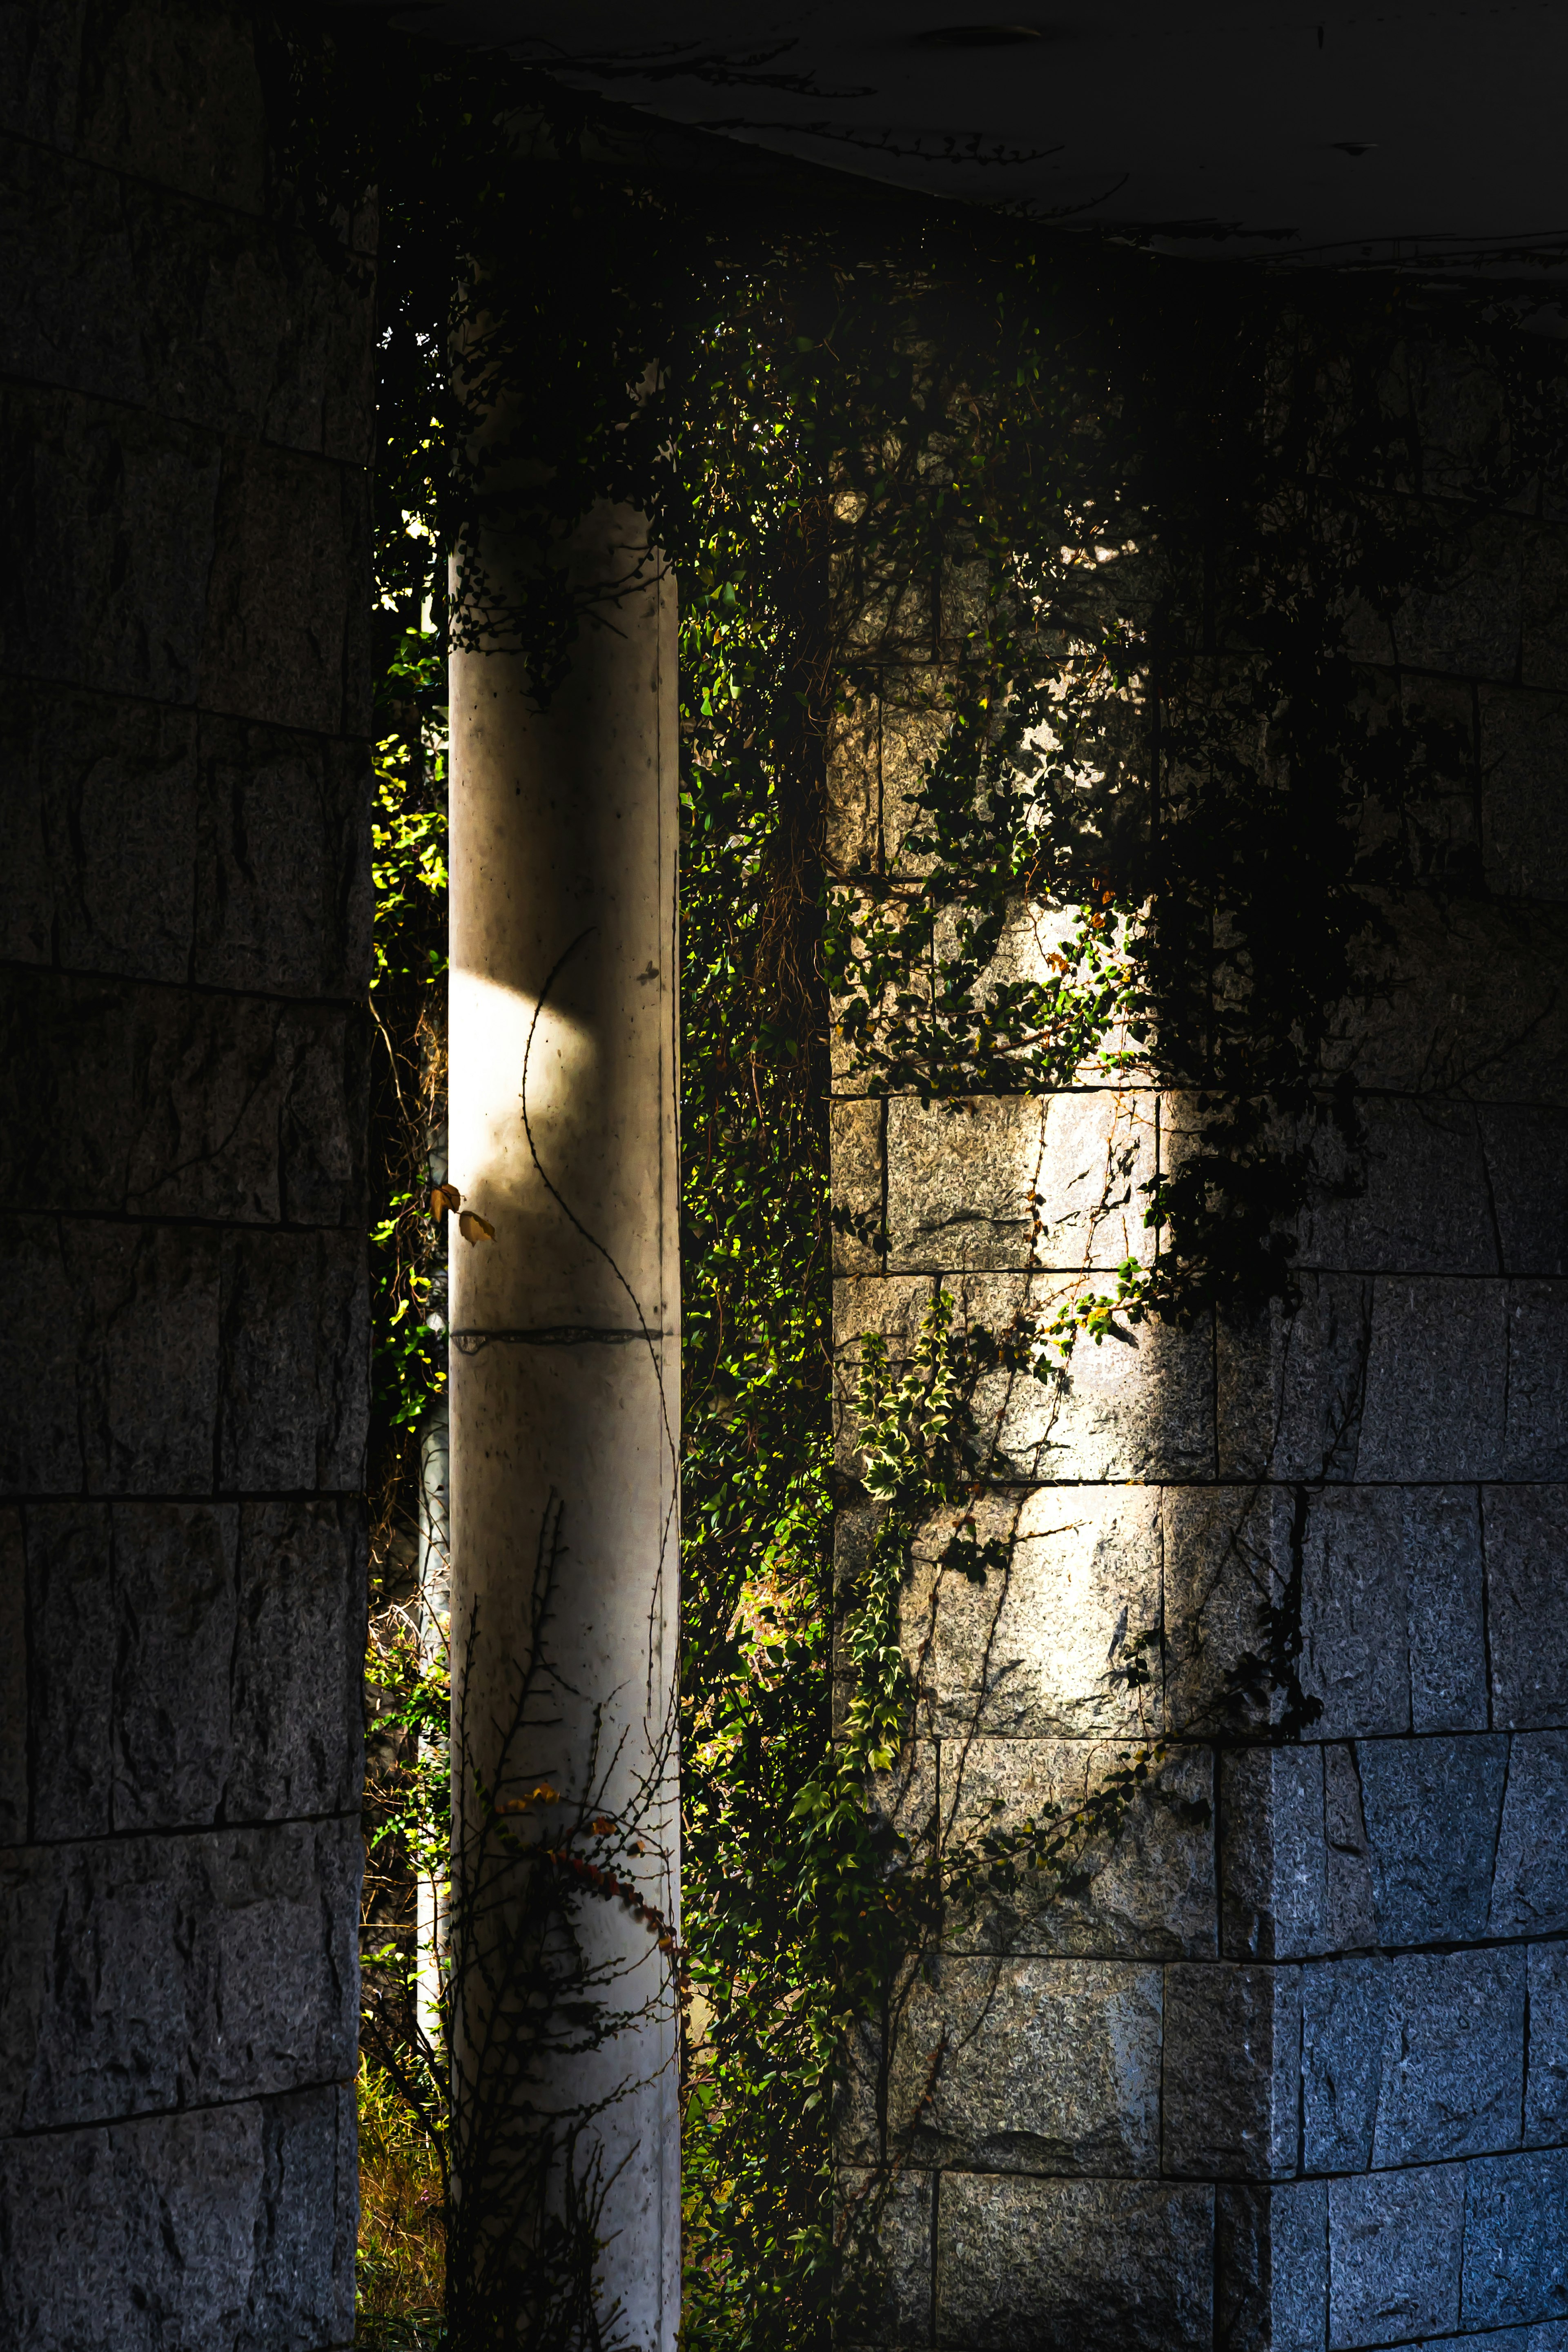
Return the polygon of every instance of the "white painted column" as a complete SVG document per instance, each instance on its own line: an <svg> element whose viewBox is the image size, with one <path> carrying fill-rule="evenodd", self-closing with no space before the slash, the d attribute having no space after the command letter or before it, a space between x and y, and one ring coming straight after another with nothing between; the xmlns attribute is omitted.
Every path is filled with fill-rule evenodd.
<svg viewBox="0 0 1568 2352"><path fill-rule="evenodd" d="M558 1835L582 1801L639 1823L644 1856L615 1864L666 1921L679 1917L675 1725L679 1399L676 597L673 582L649 556L638 517L599 509L573 540L572 563L594 580L635 580L603 625L584 628L568 677L542 717L530 706L521 663L512 654L464 652L451 661L451 843L450 1178L495 1236L466 1243L451 1218L451 1588L455 1711L466 1701L475 1767L504 1800L549 1781L564 1803L521 1816L533 1834ZM552 2082L562 2105L612 2102L592 2127L613 2180L602 2229L604 2299L622 2305L626 2339L651 2352L673 2346L680 2281L675 2004L667 1990L603 2047L556 2065ZM616 1903L584 1903L580 1928L597 1956L623 1967L616 2004L632 2011L668 1983L668 1964L648 1927ZM533 1725L504 1748L529 1636L542 1536L558 1507L559 1564L544 1641L562 1684L537 1707ZM457 1807L473 1801L455 1770Z"/></svg>

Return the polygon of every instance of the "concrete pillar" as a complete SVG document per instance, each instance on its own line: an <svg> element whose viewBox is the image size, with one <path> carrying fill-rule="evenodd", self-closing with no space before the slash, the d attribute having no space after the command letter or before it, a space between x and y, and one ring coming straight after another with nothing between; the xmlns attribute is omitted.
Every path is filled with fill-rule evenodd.
<svg viewBox="0 0 1568 2352"><path fill-rule="evenodd" d="M503 1804L548 1783L561 1797L517 1815L521 1836L597 1863L671 1925L679 1904L674 1725L679 1407L675 595L634 515L604 508L577 532L571 557L580 579L631 582L603 624L584 628L569 677L542 717L531 706L519 659L483 650L454 656L451 678L450 1177L494 1239L452 1237L451 1513L454 1720L468 1742L454 1769L458 1858L481 1831L475 1774ZM626 1905L580 1891L573 1915L604 2020L635 2011L595 2049L541 2061L522 2094L556 2117L608 2101L577 2147L578 2171L597 2148L607 2191L601 2294L639 2347L672 2344L679 2305L679 2165L675 2008L656 1931ZM475 1969L457 1987L453 2059L459 2106L483 2094L485 2053L505 1998ZM540 1661L532 1611L554 1558ZM497 2171L477 2192L505 2204L509 2192ZM529 1664L536 1675L523 1721L516 1714ZM497 2221L532 2229L521 2207ZM592 1815L617 1824L595 1842Z"/></svg>

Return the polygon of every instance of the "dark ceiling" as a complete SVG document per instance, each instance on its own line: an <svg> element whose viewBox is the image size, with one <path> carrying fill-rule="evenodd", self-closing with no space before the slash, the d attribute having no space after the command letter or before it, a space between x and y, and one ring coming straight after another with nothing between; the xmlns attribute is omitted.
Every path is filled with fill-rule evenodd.
<svg viewBox="0 0 1568 2352"><path fill-rule="evenodd" d="M403 21L460 41L497 41L654 112L932 194L1013 201L1072 225L1135 227L1189 255L1253 252L1339 261L1405 259L1517 268L1521 247L1542 268L1568 255L1568 0L1330 9L1308 0L1234 0L1227 5L1131 0L1008 20L963 0L763 0L743 14L715 0L433 0Z"/></svg>

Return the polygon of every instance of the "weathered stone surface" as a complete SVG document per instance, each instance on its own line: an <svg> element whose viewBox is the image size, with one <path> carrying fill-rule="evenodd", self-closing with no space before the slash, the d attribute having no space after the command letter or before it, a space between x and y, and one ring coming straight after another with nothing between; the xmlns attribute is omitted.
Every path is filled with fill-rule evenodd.
<svg viewBox="0 0 1568 2352"><path fill-rule="evenodd" d="M226 455L216 514L216 550L210 578L198 698L207 707L245 718L335 734L345 726L345 629L354 568L348 488L340 469L293 453L232 444Z"/></svg>
<svg viewBox="0 0 1568 2352"><path fill-rule="evenodd" d="M1372 1329L1373 1283L1361 1276L1304 1275L1300 1309L1292 1316L1276 1305L1250 1323L1221 1316L1216 1331L1218 1465L1222 1477L1341 1480L1354 1476L1365 1389L1366 1361Z"/></svg>
<svg viewBox="0 0 1568 2352"><path fill-rule="evenodd" d="M352 2091L331 2086L274 2099L0 2144L0 2333L14 2352L54 2352L66 2343L88 2352L166 2352L176 2343L251 2352L313 2352L351 2340L353 2322L353 2247L357 2211Z"/></svg>
<svg viewBox="0 0 1568 2352"><path fill-rule="evenodd" d="M1326 1853L1323 1825L1323 1750L1313 1745L1300 1747L1262 1746L1223 1753L1219 1759L1218 1853L1223 1949L1227 1958L1294 1959L1324 1948L1327 1933Z"/></svg>
<svg viewBox="0 0 1568 2352"><path fill-rule="evenodd" d="M1390 1964L1379 1955L1331 1961L1302 1971L1303 2037L1302 2043L1303 2162L1308 2172L1339 2173L1364 2171L1371 2166L1390 1998Z"/></svg>
<svg viewBox="0 0 1568 2352"><path fill-rule="evenodd" d="M838 2340L896 2347L929 2346L932 2328L933 2263L932 2217L935 2175L901 2169L889 2182L882 2173L847 2167L839 2173L840 2207L858 2250L847 2286L847 2308L838 2319ZM874 2252L868 2257L860 2252L862 2231L873 2232Z"/></svg>
<svg viewBox="0 0 1568 2352"><path fill-rule="evenodd" d="M26 1593L28 1622L26 1721L31 1749L36 1759L30 1816L33 1835L43 1838L100 1834L111 1827L112 1766L110 1737L116 1633L110 1562L110 1517L108 1505L74 1500L30 1505L26 1515Z"/></svg>
<svg viewBox="0 0 1568 2352"><path fill-rule="evenodd" d="M82 73L71 144L92 160L213 204L249 213L261 211L267 194L267 127L250 22L230 0L212 8L189 5L174 7L117 5L91 11L82 47ZM203 93L199 106L190 104L195 90Z"/></svg>
<svg viewBox="0 0 1568 2352"><path fill-rule="evenodd" d="M230 1673L237 1632L236 1558L239 1513L234 1505L143 1503L114 1507L111 1578L115 1634L112 1673L112 1823L117 1830L211 1822L216 1815L231 1759Z"/></svg>
<svg viewBox="0 0 1568 2352"><path fill-rule="evenodd" d="M1511 1741L1506 1795L1497 1843L1489 1925L1491 1934L1560 1933L1568 1929L1568 1732L1547 1731L1515 1735Z"/></svg>
<svg viewBox="0 0 1568 2352"><path fill-rule="evenodd" d="M1506 1738L1492 1736L1459 1737L1436 1736L1424 1738L1364 1741L1357 1754L1380 1942L1394 1945L1475 1940L1487 1933L1493 1853L1499 1851L1499 1877L1503 1876L1498 1831L1506 1779L1511 1801L1519 1767L1510 1775Z"/></svg>
<svg viewBox="0 0 1568 2352"><path fill-rule="evenodd" d="M1329 2345L1331 2352L1453 2330L1459 2324L1462 2227L1465 2216L1466 2169L1458 2165L1331 2180L1328 2186L1330 2284Z"/></svg>
<svg viewBox="0 0 1568 2352"><path fill-rule="evenodd" d="M1161 1971L1157 1966L1088 1959L998 1958L942 1954L921 1970L895 2024L889 2055L888 2124L894 2145L906 2146L914 2165L960 2163L967 2169L1053 2174L1151 2175L1160 2170Z"/></svg>
<svg viewBox="0 0 1568 2352"><path fill-rule="evenodd" d="M1527 2147L1568 2140L1568 1945L1553 1943L1528 1947L1529 2028L1522 2139Z"/></svg>
<svg viewBox="0 0 1568 2352"><path fill-rule="evenodd" d="M1323 1492L1310 1498L1302 1549L1300 1682L1303 1695L1321 1706L1313 1735L1331 1739L1408 1730L1410 1724L1409 1675L1406 1650L1407 1592L1403 1496L1398 1489L1360 1487Z"/></svg>
<svg viewBox="0 0 1568 2352"><path fill-rule="evenodd" d="M833 1222L833 1270L836 1276L877 1276L886 1261L884 1203L884 1129L887 1108L885 1102L868 1097L833 1101L829 1106L829 1143Z"/></svg>
<svg viewBox="0 0 1568 2352"><path fill-rule="evenodd" d="M1394 1962L1386 1979L1388 2003L1372 2162L1379 2169L1506 2149L1519 2145L1524 2079L1525 1955L1517 1948L1442 1955L1405 1955Z"/></svg>
<svg viewBox="0 0 1568 2352"><path fill-rule="evenodd" d="M221 446L215 437L141 412L58 393L9 390L0 396L0 519L15 560L0 594L0 663L26 675L183 704L195 699L205 616L202 591L215 559Z"/></svg>
<svg viewBox="0 0 1568 2352"><path fill-rule="evenodd" d="M834 712L826 723L826 851L831 868L839 875L868 875L877 870L879 848L880 773L880 700L873 696Z"/></svg>
<svg viewBox="0 0 1568 2352"><path fill-rule="evenodd" d="M1216 2273L1215 2340L1231 2352L1321 2352L1325 2340L1327 2306L1327 2221L1325 2185L1314 2181L1271 2187L1222 2186L1215 2198Z"/></svg>
<svg viewBox="0 0 1568 2352"><path fill-rule="evenodd" d="M1371 1947L1378 1938L1377 1906L1357 1749L1347 1744L1324 1747L1324 1818L1328 1948L1352 1951Z"/></svg>
<svg viewBox="0 0 1568 2352"><path fill-rule="evenodd" d="M1562 1276L1568 1274L1568 1111L1532 1104L1490 1106L1480 1112L1481 1127L1505 1271L1515 1276Z"/></svg>
<svg viewBox="0 0 1568 2352"><path fill-rule="evenodd" d="M314 739L203 712L199 738L199 806L192 978L213 986L358 998L369 981L371 910L369 765L362 746Z"/></svg>
<svg viewBox="0 0 1568 2352"><path fill-rule="evenodd" d="M1384 937L1369 956L1368 975L1376 1001L1347 1011L1341 1041L1331 1049L1330 1062L1353 1070L1359 1087L1405 1095L1451 1094L1479 1103L1563 1103L1568 1087L1568 1003L1542 979L1560 967L1568 910L1555 904L1415 891L1383 901Z"/></svg>
<svg viewBox="0 0 1568 2352"><path fill-rule="evenodd" d="M1276 2179L1294 2172L1297 2159L1299 2067L1301 2038L1300 1971L1293 1967L1173 1964L1165 1970L1165 2031L1163 2170L1179 2176Z"/></svg>
<svg viewBox="0 0 1568 2352"><path fill-rule="evenodd" d="M983 1584L937 1565L952 1537L951 1518L934 1522L916 1541L916 1573L908 1604L910 1636L927 1622L932 1580L940 1578L925 1681L932 1696L935 1728L961 1737L973 1730L1006 1736L1149 1737L1161 1722L1160 1690L1129 1679L1129 1667L1149 1657L1140 1637L1157 1636L1161 1615L1157 1493L1139 1489L1083 1488L1068 1495L1040 1489L1018 1498L987 1497L973 1506L977 1542L1005 1544L1011 1552L1007 1566L987 1569Z"/></svg>
<svg viewBox="0 0 1568 2352"><path fill-rule="evenodd" d="M931 861L917 858L904 845L919 817L911 803L922 789L927 768L946 740L951 722L944 709L932 704L939 699L943 681L942 670L933 667L888 675L882 698L879 753L881 856L888 870L918 871Z"/></svg>
<svg viewBox="0 0 1568 2352"><path fill-rule="evenodd" d="M353 1234L253 1233L227 1235L224 1242L217 1451L219 1486L245 1492L357 1487L362 1476L366 1413L363 1367L368 1343L368 1313L363 1246Z"/></svg>
<svg viewBox="0 0 1568 2352"><path fill-rule="evenodd" d="M1568 655L1563 650L1568 633L1568 531L1532 522L1525 528L1521 593L1522 619L1520 677L1522 687L1560 691L1568 688Z"/></svg>
<svg viewBox="0 0 1568 2352"><path fill-rule="evenodd" d="M1500 2326L1560 2317L1568 2310L1568 2149L1478 2160L1466 2167L1462 2318L1468 2326Z"/></svg>
<svg viewBox="0 0 1568 2352"><path fill-rule="evenodd" d="M1530 1728L1568 1724L1568 1487L1550 1486L1491 1486L1483 1496L1493 1717L1498 1729Z"/></svg>
<svg viewBox="0 0 1568 2352"><path fill-rule="evenodd" d="M348 1811L357 1801L361 1716L357 1683L364 1601L363 1505L337 1500L242 1505L166 1501L31 1504L25 1514L29 1641L16 1652L28 1678L26 1701L17 1713L20 1759L30 1721L35 1757L32 1832L45 1840ZM26 1834L26 1772L14 1837Z"/></svg>
<svg viewBox="0 0 1568 2352"><path fill-rule="evenodd" d="M0 1509L0 1845L20 1843L28 1835L28 1657L26 1557L21 1514L14 1508Z"/></svg>
<svg viewBox="0 0 1568 2352"><path fill-rule="evenodd" d="M1389 508L1390 527L1409 529L1413 520L1430 530L1429 580L1410 588L1392 612L1374 614L1364 605L1347 623L1347 642L1359 658L1461 677L1509 680L1517 673L1521 620L1522 524L1516 518L1492 513L1454 530L1445 510L1426 501Z"/></svg>
<svg viewBox="0 0 1568 2352"><path fill-rule="evenodd" d="M1153 1322L1096 1344L1080 1342L1065 1370L1048 1370L1043 1381L1028 1371L999 1370L977 1381L973 1405L990 1475L1000 1478L1058 1481L1186 1478L1213 1475L1212 1338L1205 1328L1184 1330ZM1064 1285L1051 1276L962 1274L948 1281L960 1321L998 1336L1030 1324L1048 1323Z"/></svg>
<svg viewBox="0 0 1568 2352"><path fill-rule="evenodd" d="M1488 1728L1484 1570L1479 1507L1472 1487L1409 1487L1404 1494L1403 1528L1407 1591L1411 1728L1417 1733Z"/></svg>
<svg viewBox="0 0 1568 2352"><path fill-rule="evenodd" d="M1366 1390L1353 1475L1364 1479L1482 1478L1496 1474L1505 1456L1504 1419L1513 1420L1508 1296L1502 1282L1387 1277L1376 1281L1366 1367Z"/></svg>
<svg viewBox="0 0 1568 2352"><path fill-rule="evenodd" d="M1476 1110L1466 1102L1382 1099L1359 1106L1360 1149L1349 1150L1331 1127L1321 1129L1314 1142L1315 1173L1324 1188L1302 1218L1301 1262L1312 1267L1365 1273L1497 1275L1502 1273ZM1352 1187L1340 1198L1330 1188L1337 1183Z"/></svg>
<svg viewBox="0 0 1568 2352"><path fill-rule="evenodd" d="M345 1822L15 1850L5 1857L0 1896L5 1905L3 2033L7 2057L0 2114L5 2130L38 2130L297 2087L353 2074L357 2039L356 1896L363 1861L356 1822Z"/></svg>
<svg viewBox="0 0 1568 2352"><path fill-rule="evenodd" d="M1075 2352L1091 2343L1098 2352L1167 2352L1171 2345L1206 2342L1212 2326L1213 2190L1205 2185L1016 2179L954 2173L942 2177L937 2216L936 2341L963 2352Z"/></svg>
<svg viewBox="0 0 1568 2352"><path fill-rule="evenodd" d="M1058 1093L1047 1098L974 1097L946 1105L896 1098L888 1108L889 1222L895 1268L996 1269L1038 1266L1080 1274L1152 1255L1152 1236L1143 1224L1144 1188L1152 1181L1157 1150L1157 1103L1152 1096L1107 1089Z"/></svg>
<svg viewBox="0 0 1568 2352"><path fill-rule="evenodd" d="M201 1495L212 1487L217 1390L221 1243L215 1230L184 1225L113 1225L68 1222L62 1227L65 1264L75 1297L78 1342L77 1389L89 1491Z"/></svg>
<svg viewBox="0 0 1568 2352"><path fill-rule="evenodd" d="M1234 1730L1238 1724L1279 1721L1284 1703L1285 1658L1273 1658L1273 1679L1259 1667L1268 1664L1270 1642L1268 1612L1280 1607L1289 1582L1293 1506L1290 1495L1278 1487L1223 1488L1194 1486L1166 1490L1162 1513L1167 1694L1173 1727L1193 1737Z"/></svg>
<svg viewBox="0 0 1568 2352"><path fill-rule="evenodd" d="M942 1815L958 1842L986 1829L1013 1832L1028 1818L1046 1830L1108 1800L1116 1810L1106 1826L1073 1851L1067 1880L1024 1870L1007 1893L987 1889L973 1911L948 1916L947 1940L959 1950L1076 1954L1133 1959L1215 1957L1213 1757L1206 1749L1178 1749L1135 1788L1121 1779L1146 1762L1142 1748L1129 1744L1067 1739L994 1738L984 1736L942 1743ZM1124 1807L1115 1791L1127 1789Z"/></svg>
<svg viewBox="0 0 1568 2352"><path fill-rule="evenodd" d="M359 1704L365 1601L366 1549L363 1504L356 1498L342 1502L247 1503L240 1510L237 1632L233 1664L232 1762L223 1798L228 1819L253 1820L349 1809L358 1802L363 1719Z"/></svg>
<svg viewBox="0 0 1568 2352"><path fill-rule="evenodd" d="M251 433L275 443L363 463L373 394L363 321L363 284L329 267L314 240L266 222L196 206L162 188L8 139L0 150L7 196L5 316L0 322L0 364L9 375L134 404L184 422Z"/></svg>
<svg viewBox="0 0 1568 2352"><path fill-rule="evenodd" d="M1568 1476L1568 1282L1517 1281L1509 1286L1509 1329L1506 1425L1502 1465L1504 1475L1516 1479L1560 1479Z"/></svg>
<svg viewBox="0 0 1568 2352"><path fill-rule="evenodd" d="M0 1198L8 1207L186 1216L237 1222L351 1223L363 1219L363 1141L366 1077L365 1026L358 1014L47 973L12 972L0 994Z"/></svg>
<svg viewBox="0 0 1568 2352"><path fill-rule="evenodd" d="M1488 886L1492 891L1537 899L1568 899L1568 798L1563 786L1568 769L1568 711L1560 696L1531 693L1518 688L1489 688L1480 694L1480 711L1484 864Z"/></svg>

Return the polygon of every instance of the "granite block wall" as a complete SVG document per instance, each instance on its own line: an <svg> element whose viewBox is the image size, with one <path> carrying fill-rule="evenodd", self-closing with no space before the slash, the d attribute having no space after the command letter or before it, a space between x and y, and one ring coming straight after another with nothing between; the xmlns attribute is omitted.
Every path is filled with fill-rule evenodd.
<svg viewBox="0 0 1568 2352"><path fill-rule="evenodd" d="M367 1368L363 1155L369 907L367 464L372 403L371 223L350 223L335 250L295 220L270 148L257 24L230 0L27 0L7 14L0 83L0 491L7 559L0 586L0 1220L6 1265L0 1473L0 2336L7 2352L322 2352L353 2338L360 1734Z"/></svg>
<svg viewBox="0 0 1568 2352"><path fill-rule="evenodd" d="M1433 793L1431 882L1392 908L1384 1001L1342 1036L1366 1132L1360 1189L1316 1200L1302 1226L1300 1310L1081 1345L1064 1381L991 1374L976 1399L991 1463L975 1532L1009 1540L1012 1566L978 1586L941 1567L945 1525L917 1548L909 1643L921 1651L920 1741L897 1802L912 1838L933 1815L955 1832L1065 1811L1157 1738L1172 1743L1156 1784L1060 1895L995 1896L948 1925L887 2042L870 2041L840 2131L847 2188L896 2145L878 2346L962 2352L1361 2352L1374 2346L1568 2352L1568 1046L1562 982L1568 938L1568 511L1540 486L1526 509L1473 518L1463 578L1359 642L1368 703L1416 692L1456 719L1462 751ZM898 1358L939 1286L993 1330L1079 1275L1148 1251L1140 1186L1180 1157L1192 1111L1143 1082L1086 1083L1047 1100L877 1101L857 1091L842 1055L831 1116L837 1246L843 1559L862 1538L850 1406L858 1334L879 1330ZM868 611L883 691L843 721L830 761L831 852L848 878L888 871L936 721L918 703L945 620L905 606ZM1321 1713L1281 1747L1217 1736L1215 1701L1267 1604L1300 1593L1302 1690ZM1499 402L1459 397L1470 363L1439 347L1405 355L1426 432L1431 505L1470 489L1465 436L1492 430ZM1155 1672L1144 1688L1114 1675L1144 1633Z"/></svg>

